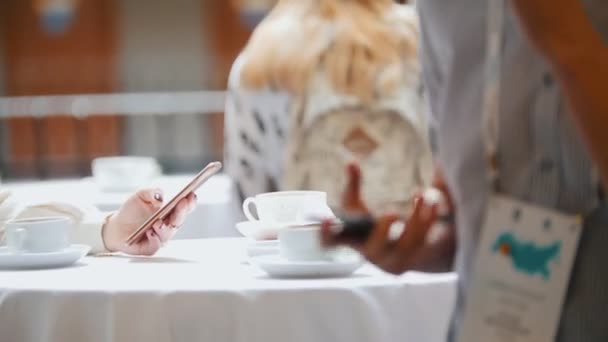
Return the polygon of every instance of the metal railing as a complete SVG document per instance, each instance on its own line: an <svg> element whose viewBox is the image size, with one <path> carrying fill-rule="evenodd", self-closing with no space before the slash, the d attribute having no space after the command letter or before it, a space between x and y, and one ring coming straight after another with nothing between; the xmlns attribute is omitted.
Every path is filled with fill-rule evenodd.
<svg viewBox="0 0 608 342"><path fill-rule="evenodd" d="M123 117L121 132L122 147L119 154L143 155L156 157L167 173L192 172L209 160L221 158L222 146L213 146L216 142L211 141L210 135L224 133L213 131L213 124L207 114L224 113L225 91L194 91L188 92L105 94L57 96L8 97L0 98L0 174L5 178L21 178L19 161L15 161L9 152L9 130L6 119L19 118L33 118L34 131L38 138L36 144L44 144L44 118L59 115L77 118L75 125L79 142L85 143L87 138L85 119L91 116L118 115ZM70 172L65 176L75 177L84 176L90 174L90 159L80 153L77 158L65 159L39 156L35 162L34 174L26 174L25 177L46 178L55 176L49 170L59 165L69 165ZM40 150L45 146L38 146Z"/></svg>
<svg viewBox="0 0 608 342"><path fill-rule="evenodd" d="M78 117L85 117L92 114L97 115L114 115L118 114L131 116L136 115L164 115L168 113L172 115L180 113L187 114L199 113L203 114L224 112L225 91L194 91L192 92L145 93L74 95L52 96L36 96L6 97L0 98L0 118L29 117L41 117L60 114L64 115L68 114Z"/></svg>

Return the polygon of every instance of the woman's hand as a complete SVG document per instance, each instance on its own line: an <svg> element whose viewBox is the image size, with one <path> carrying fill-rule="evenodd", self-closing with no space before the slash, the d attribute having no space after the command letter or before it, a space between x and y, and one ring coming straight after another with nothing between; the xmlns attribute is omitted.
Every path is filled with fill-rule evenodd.
<svg viewBox="0 0 608 342"><path fill-rule="evenodd" d="M130 197L122 206L119 211L111 216L102 230L102 235L104 243L107 249L112 252L121 252L134 255L153 255L168 241L173 237L177 230L183 223L186 217L196 206L196 195L192 194L181 200L171 214L163 221L158 221L153 224L152 229L149 229L141 240L131 245L126 244L126 239L163 205L163 194L161 190L157 189L147 189L139 191Z"/></svg>
<svg viewBox="0 0 608 342"><path fill-rule="evenodd" d="M329 222L325 222L322 227L322 241L324 245L330 247L340 245L346 245L358 251L371 262L389 273L398 274L414 269L430 271L449 269L453 255L454 236L453 234L445 234L435 243L427 243L427 236L431 228L437 220L438 210L437 204L426 204L421 195L416 195L413 208L406 221L406 228L396 240L389 238L391 227L400 217L392 213L383 215L376 219L376 224L368 240L364 242L348 241L337 238L331 231ZM367 214L368 210L360 194L361 172L357 165L350 165L347 170L348 182L342 199L344 211L348 214ZM443 260L445 256L450 256L447 263Z"/></svg>

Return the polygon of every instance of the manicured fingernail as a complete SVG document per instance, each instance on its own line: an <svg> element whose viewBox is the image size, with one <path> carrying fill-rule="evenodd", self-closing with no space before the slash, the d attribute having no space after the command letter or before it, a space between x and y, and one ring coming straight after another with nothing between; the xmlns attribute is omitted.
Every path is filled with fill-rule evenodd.
<svg viewBox="0 0 608 342"><path fill-rule="evenodd" d="M161 194L159 193L155 193L154 195L154 199L160 202L164 201L163 200L163 198Z"/></svg>

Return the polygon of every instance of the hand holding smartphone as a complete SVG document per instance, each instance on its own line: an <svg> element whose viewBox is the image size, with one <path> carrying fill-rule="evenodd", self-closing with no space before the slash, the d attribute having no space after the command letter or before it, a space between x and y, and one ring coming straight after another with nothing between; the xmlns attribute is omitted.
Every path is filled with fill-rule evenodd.
<svg viewBox="0 0 608 342"><path fill-rule="evenodd" d="M331 229L338 240L342 240L362 243L368 240L373 230L377 223L375 219L371 216L360 216L356 217L345 218L340 222L332 224ZM389 232L389 240L397 240L406 227L403 219L394 223ZM438 223L449 225L454 223L454 219L453 216L442 216L437 218Z"/></svg>
<svg viewBox="0 0 608 342"><path fill-rule="evenodd" d="M353 216L345 215L332 224L331 228L337 238L349 241L360 242L364 242L368 240L373 230L377 223L375 218L370 215L359 215ZM447 208L442 194L437 189L429 188L423 194L423 200L426 205L439 205L437 221L442 224L447 225L454 224L454 216ZM401 218L391 229L389 233L389 238L394 239L400 236L405 228L405 218Z"/></svg>
<svg viewBox="0 0 608 342"><path fill-rule="evenodd" d="M363 215L361 216L343 217L339 220L331 224L331 230L336 237L341 240L357 242L365 242L369 237L376 223L374 218L369 215Z"/></svg>
<svg viewBox="0 0 608 342"><path fill-rule="evenodd" d="M200 172L179 192L165 204L147 220L135 231L130 235L126 241L127 245L132 245L141 239L145 234L147 230L151 228L154 223L159 220L163 220L168 217L180 201L188 196L195 191L214 175L221 170L222 165L219 161L210 163Z"/></svg>

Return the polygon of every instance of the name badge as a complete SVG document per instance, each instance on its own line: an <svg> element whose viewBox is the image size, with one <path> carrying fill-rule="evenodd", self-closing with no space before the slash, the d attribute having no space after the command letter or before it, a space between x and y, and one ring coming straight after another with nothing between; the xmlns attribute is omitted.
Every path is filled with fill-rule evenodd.
<svg viewBox="0 0 608 342"><path fill-rule="evenodd" d="M569 216L555 211L537 207L504 196L493 196L490 200L477 256L471 285L469 289L465 310L463 324L460 331L458 342L490 341L529 342L553 342L556 335L562 308L582 228L582 222L579 216Z"/></svg>

